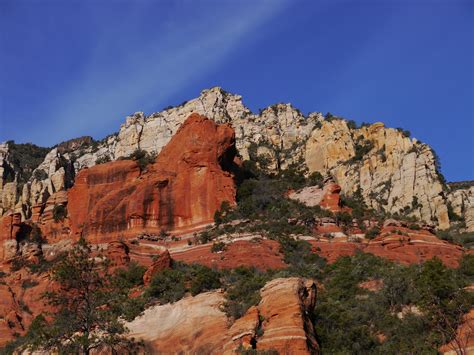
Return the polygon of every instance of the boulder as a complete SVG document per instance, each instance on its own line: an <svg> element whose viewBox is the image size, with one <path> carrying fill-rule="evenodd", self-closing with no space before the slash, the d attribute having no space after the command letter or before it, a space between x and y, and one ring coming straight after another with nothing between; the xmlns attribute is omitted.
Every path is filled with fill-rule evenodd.
<svg viewBox="0 0 474 355"><path fill-rule="evenodd" d="M170 254L167 249L163 247L164 248L157 249L157 253L154 256L154 260L152 264L146 271L143 277L144 284L145 286L149 285L154 275L158 272L171 267L171 259Z"/></svg>

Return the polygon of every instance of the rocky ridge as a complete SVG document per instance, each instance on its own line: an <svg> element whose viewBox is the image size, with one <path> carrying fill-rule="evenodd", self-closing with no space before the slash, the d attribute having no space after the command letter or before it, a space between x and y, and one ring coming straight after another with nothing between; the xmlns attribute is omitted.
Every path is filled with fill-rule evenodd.
<svg viewBox="0 0 474 355"><path fill-rule="evenodd" d="M97 162L117 159L128 156L138 149L157 155L170 140L187 117L192 113L202 114L219 123L230 123L235 130L237 151L244 158L265 162L266 168L275 170L286 167L293 163L304 163L310 171L333 176L344 194L351 195L359 190L368 205L388 212L409 214L429 223L436 223L441 230L449 227L448 204L452 203L466 222L467 231L474 231L474 216L472 192L449 192L438 171L436 155L429 146L407 136L404 131L385 127L381 122L357 128L349 121L316 113L305 115L289 104L275 104L256 114L243 105L241 96L230 94L217 87L202 92L199 97L174 107L146 116L141 112L128 116L118 132L98 142L85 138L57 146L49 152L44 161L36 170L44 173L37 173L22 187L16 182L6 183L0 180L1 210L3 214L13 211L22 213L24 218L30 217L33 206L45 204L49 196L70 186L72 177L84 168L94 166ZM0 166L8 166L8 148L4 144L0 148Z"/></svg>

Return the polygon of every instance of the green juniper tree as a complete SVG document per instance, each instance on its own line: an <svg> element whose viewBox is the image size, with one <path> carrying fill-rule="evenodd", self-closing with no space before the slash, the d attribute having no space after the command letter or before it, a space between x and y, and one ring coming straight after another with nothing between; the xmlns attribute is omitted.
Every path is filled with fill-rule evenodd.
<svg viewBox="0 0 474 355"><path fill-rule="evenodd" d="M32 350L39 349L50 351L56 351L62 354L88 354L95 349L107 349L114 353L122 349L133 353L140 345L133 340L125 337L126 329L120 317L124 314L121 310L127 301L127 288L121 288L117 280L118 276L110 274L107 260L99 257L93 257L91 247L82 237L68 255L55 266L52 272L52 278L56 286L50 291L46 292L43 296L49 305L55 310L52 314L40 315L34 320L32 328L25 338L21 348Z"/></svg>

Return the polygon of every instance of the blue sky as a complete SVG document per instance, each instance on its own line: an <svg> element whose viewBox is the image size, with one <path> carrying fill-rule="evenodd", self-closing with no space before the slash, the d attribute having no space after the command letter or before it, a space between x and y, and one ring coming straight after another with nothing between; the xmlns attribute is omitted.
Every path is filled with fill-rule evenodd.
<svg viewBox="0 0 474 355"><path fill-rule="evenodd" d="M442 170L449 181L474 179L474 0L219 0L140 0L130 1L108 0L0 0L0 142L8 139L48 146L83 134L99 138L118 130L125 116L136 111L153 112L197 96L202 89L217 86L243 96L245 104L255 111L277 102L290 102L306 113L312 111L330 112L360 122L384 121L387 126L408 128L413 136L431 145L441 158Z"/></svg>

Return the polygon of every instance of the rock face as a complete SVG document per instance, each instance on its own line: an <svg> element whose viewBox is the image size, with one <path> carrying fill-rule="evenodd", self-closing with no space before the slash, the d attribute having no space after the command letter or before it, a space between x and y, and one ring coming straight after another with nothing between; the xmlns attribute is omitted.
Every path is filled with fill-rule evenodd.
<svg viewBox="0 0 474 355"><path fill-rule="evenodd" d="M474 186L470 186L472 187L461 189L457 189L449 192L448 197L448 202L450 203L454 213L460 217L464 219L466 226L466 232L474 232Z"/></svg>
<svg viewBox="0 0 474 355"><path fill-rule="evenodd" d="M23 225L21 221L21 214L17 213L12 213L14 214L6 215L0 218L0 261L10 259L15 256L18 248L18 242L17 238L19 237Z"/></svg>
<svg viewBox="0 0 474 355"><path fill-rule="evenodd" d="M82 170L77 176L75 185L69 192L69 213L72 231L75 236L83 234L98 241L108 241L120 235L133 235L141 232L158 233L164 230L181 231L198 227L213 221L214 214L224 201L235 204L235 187L231 172L235 151L235 139L233 130L227 125L218 125L203 116L195 114L189 117L147 171L141 174L138 165L132 161L117 161Z"/></svg>
<svg viewBox="0 0 474 355"><path fill-rule="evenodd" d="M198 263L213 268L226 269L235 268L241 266L254 267L260 270L264 271L268 269L281 269L287 266L283 260L283 255L280 251L280 244L272 240L261 240L257 241L239 240L226 245L226 249L218 253L211 253L212 244L199 245L195 246L184 246L177 248L170 249L172 259L188 263Z"/></svg>
<svg viewBox="0 0 474 355"><path fill-rule="evenodd" d="M308 315L314 307L316 296L316 285L312 282L297 278L274 279L261 290L261 301L257 306L249 309L246 314L229 327L229 320L221 310L221 306L225 300L222 291L207 292L193 297L187 297L175 303L151 307L145 311L142 316L127 324L131 336L145 341L145 345L150 352L182 353L233 354L241 347L259 350L275 350L282 354L317 354L319 349L311 322Z"/></svg>
<svg viewBox="0 0 474 355"><path fill-rule="evenodd" d="M403 133L395 129L385 128L382 123L376 123L367 127L356 129L349 127L346 121L335 119L322 122L321 129L313 131L306 144L305 158L310 170L332 175L341 187L343 193L351 194L359 189L366 203L373 208L382 208L388 212L394 213L403 211L417 217L426 222L436 221L441 229L449 228L449 220L447 212L446 197L437 170L437 165L434 153L427 145L419 143L416 139L406 138ZM324 159L316 159L320 155Z"/></svg>

